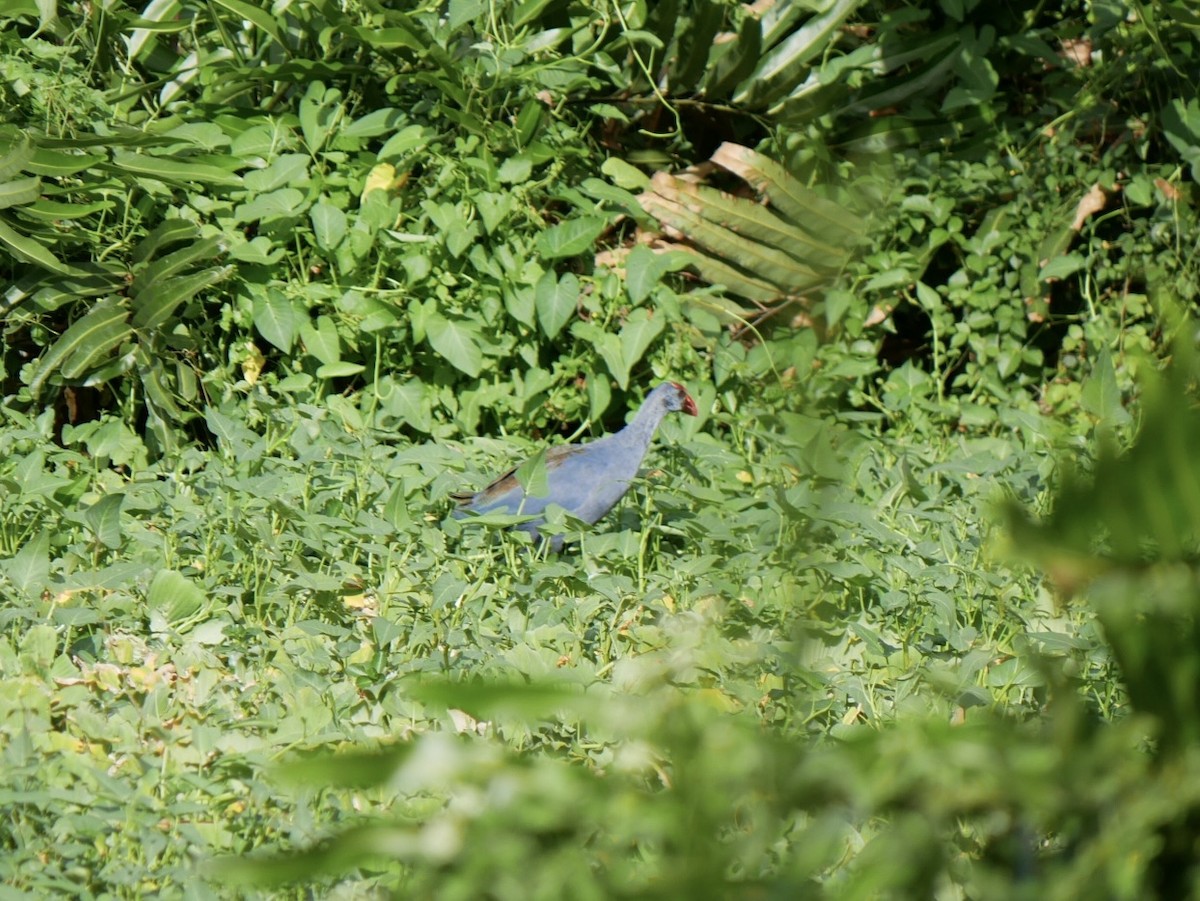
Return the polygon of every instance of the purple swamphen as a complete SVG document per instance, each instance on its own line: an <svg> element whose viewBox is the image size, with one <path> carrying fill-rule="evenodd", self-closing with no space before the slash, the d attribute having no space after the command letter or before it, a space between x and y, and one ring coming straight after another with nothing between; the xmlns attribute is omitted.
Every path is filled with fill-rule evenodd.
<svg viewBox="0 0 1200 901"><path fill-rule="evenodd" d="M541 514L549 504L556 504L577 518L592 525L609 512L628 491L661 421L670 412L682 412L693 416L697 414L696 404L683 386L675 382L664 382L650 392L632 422L618 432L586 444L557 446L547 450L545 456L546 493L528 496L516 476L517 468L512 469L478 492L451 494L459 506L456 517L468 512L483 514L495 512L532 515ZM540 517L515 527L537 537L545 519ZM563 535L548 536L552 549L557 552L562 548Z"/></svg>

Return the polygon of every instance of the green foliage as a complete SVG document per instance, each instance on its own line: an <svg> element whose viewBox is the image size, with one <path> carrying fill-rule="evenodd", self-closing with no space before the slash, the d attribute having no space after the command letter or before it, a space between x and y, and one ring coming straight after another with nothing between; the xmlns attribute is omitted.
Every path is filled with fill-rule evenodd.
<svg viewBox="0 0 1200 901"><path fill-rule="evenodd" d="M71 896L804 897L1186 898L1196 895L1196 652L1194 382L1187 313L1197 296L1195 17L1185 3L755 3L427 2L408 4L178 2L139 6L21 2L0 10L0 265L7 276L0 403L0 754L7 774L0 879L10 893ZM449 519L449 495L524 457L520 479L537 481L546 445L619 426L649 385L667 377L687 383L701 415L669 419L628 499L593 529L564 520L568 552L551 556L498 516L482 523Z"/></svg>

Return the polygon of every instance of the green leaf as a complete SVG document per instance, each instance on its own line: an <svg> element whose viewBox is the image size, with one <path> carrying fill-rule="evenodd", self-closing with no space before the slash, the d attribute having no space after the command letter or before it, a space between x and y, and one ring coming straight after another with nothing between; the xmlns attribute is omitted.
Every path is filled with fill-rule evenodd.
<svg viewBox="0 0 1200 901"><path fill-rule="evenodd" d="M1095 360L1092 372L1083 385L1081 393L1081 402L1084 409L1110 428L1128 425L1132 417L1122 404L1122 394L1117 382L1116 373L1111 354L1107 348L1101 348Z"/></svg>
<svg viewBox="0 0 1200 901"><path fill-rule="evenodd" d="M635 364L641 360L653 342L662 332L665 326L665 317L654 313L646 308L638 308L630 314L619 335L622 357L627 379L629 372Z"/></svg>
<svg viewBox="0 0 1200 901"><path fill-rule="evenodd" d="M135 246L130 256L134 264L144 263L165 247L184 241L193 241L199 237L199 229L197 225L186 219L168 219L155 228Z"/></svg>
<svg viewBox="0 0 1200 901"><path fill-rule="evenodd" d="M113 200L101 200L77 204L38 199L21 207L22 215L46 222L52 222L83 219L96 213L110 210L118 206Z"/></svg>
<svg viewBox="0 0 1200 901"><path fill-rule="evenodd" d="M166 324L178 307L204 290L229 277L235 271L233 266L215 267L187 276L156 281L139 292L134 301L133 327L145 330L157 329Z"/></svg>
<svg viewBox="0 0 1200 901"><path fill-rule="evenodd" d="M221 238L209 237L174 251L141 268L135 267L137 273L130 287L130 293L136 297L144 290L151 287L158 287L180 274L194 263L202 261L206 262L222 254L226 250ZM152 245L149 249L140 245L134 252L152 253L168 241L178 241L186 230L181 228L166 231L152 242L150 237L143 243Z"/></svg>
<svg viewBox="0 0 1200 901"><path fill-rule="evenodd" d="M596 239L608 225L604 219L594 216L583 216L568 220L541 232L537 238L537 247L541 255L547 259L556 259L576 256L592 248Z"/></svg>
<svg viewBox="0 0 1200 901"><path fill-rule="evenodd" d="M377 158L380 162L397 160L406 155L425 146L435 135L431 128L415 124L407 126L388 139L378 153Z"/></svg>
<svg viewBox="0 0 1200 901"><path fill-rule="evenodd" d="M20 234L5 222L0 219L0 243L4 244L19 259L61 275L79 276L83 274L79 269L62 263L47 249L40 243Z"/></svg>
<svg viewBox="0 0 1200 901"><path fill-rule="evenodd" d="M206 598L204 591L181 573L174 570L165 569L157 572L151 582L147 592L146 600L151 618L151 628L160 633L170 628L180 629L186 627L189 621L205 608Z"/></svg>
<svg viewBox="0 0 1200 901"><path fill-rule="evenodd" d="M97 541L106 547L115 550L121 546L123 537L120 522L120 511L125 499L124 493L110 493L103 497L84 512L84 519Z"/></svg>
<svg viewBox="0 0 1200 901"><path fill-rule="evenodd" d="M303 314L298 310L296 305L279 290L271 287L265 296L256 296L253 306L253 319L256 330L268 341L277 348L286 353L291 351L301 324L304 320Z"/></svg>
<svg viewBox="0 0 1200 901"><path fill-rule="evenodd" d="M341 209L323 201L313 206L310 213L314 234L318 246L323 250L332 251L341 243L347 231L347 216Z"/></svg>
<svg viewBox="0 0 1200 901"><path fill-rule="evenodd" d="M235 458L245 456L251 447L259 441L259 436L238 420L214 407L205 407L205 421L208 428L217 437L225 453Z"/></svg>
<svg viewBox="0 0 1200 901"><path fill-rule="evenodd" d="M306 154L290 153L278 155L266 168L253 170L244 174L245 189L253 195L267 194L285 187L292 187L309 183L309 165L312 159Z"/></svg>
<svg viewBox="0 0 1200 901"><path fill-rule="evenodd" d="M37 531L20 549L12 558L4 562L4 569L8 577L21 592L33 597L39 596L48 586L49 574L49 534L45 531Z"/></svg>
<svg viewBox="0 0 1200 901"><path fill-rule="evenodd" d="M338 361L333 363L320 365L315 373L317 377L322 379L350 377L361 373L366 370L363 365L346 361Z"/></svg>
<svg viewBox="0 0 1200 901"><path fill-rule="evenodd" d="M648 187L650 179L644 172L623 160L616 157L608 157L601 166L601 172L609 178L619 187L631 191L639 191L644 190Z"/></svg>
<svg viewBox="0 0 1200 901"><path fill-rule="evenodd" d="M1039 281L1045 281L1053 278L1062 279L1086 267L1086 259L1075 252L1054 257L1041 267L1038 277Z"/></svg>
<svg viewBox="0 0 1200 901"><path fill-rule="evenodd" d="M525 154L506 158L501 164L497 172L497 177L502 184L521 184L529 180L532 172L532 162Z"/></svg>
<svg viewBox="0 0 1200 901"><path fill-rule="evenodd" d="M98 303L84 316L71 325L39 360L35 375L30 382L30 390L36 396L47 378L69 357L80 357L90 360L115 348L132 331L127 321L128 312L119 300L112 298L105 298Z"/></svg>
<svg viewBox="0 0 1200 901"><path fill-rule="evenodd" d="M330 365L341 361L340 348L340 341L334 321L328 316L323 315L318 317L315 323L302 322L299 329L301 338L307 352L318 359L322 364Z"/></svg>
<svg viewBox="0 0 1200 901"><path fill-rule="evenodd" d="M456 368L472 377L478 376L483 366L483 357L478 340L478 328L472 324L459 320L448 320L436 312L429 316L426 326L427 339L434 350L444 359Z"/></svg>
<svg viewBox="0 0 1200 901"><path fill-rule="evenodd" d="M572 325L571 332L576 338L595 349L622 390L628 389L629 368L623 357L621 342L617 335L605 331L592 322L579 320Z"/></svg>
<svg viewBox="0 0 1200 901"><path fill-rule="evenodd" d="M183 185L199 183L230 187L242 186L242 178L227 169L187 158L162 157L122 150L118 150L113 153L112 164L103 164L103 168L114 168L138 176L144 176L171 183Z"/></svg>
<svg viewBox="0 0 1200 901"><path fill-rule="evenodd" d="M545 462L546 448L542 448L518 467L514 473L518 482L529 497L545 497L549 491L548 479Z"/></svg>
<svg viewBox="0 0 1200 901"><path fill-rule="evenodd" d="M298 116L305 144L311 153L315 153L324 147L330 137L335 124L342 114L341 93L336 87L328 89L319 81L311 82L300 101Z"/></svg>
<svg viewBox="0 0 1200 901"><path fill-rule="evenodd" d="M24 170L32 174L56 178L65 178L91 168L106 158L105 155L70 152L61 152L44 148L38 148L28 163L24 166Z"/></svg>
<svg viewBox="0 0 1200 901"><path fill-rule="evenodd" d="M661 280L663 275L673 267L674 261L668 253L658 253L643 245L638 245L631 250L625 262L626 278L626 288L632 303L636 305L641 303Z"/></svg>
<svg viewBox="0 0 1200 901"><path fill-rule="evenodd" d="M10 132L9 136L16 139L9 144L0 160L0 179L5 179L23 171L27 171L27 166L35 155L35 148L29 136L19 132L14 135Z"/></svg>
<svg viewBox="0 0 1200 901"><path fill-rule="evenodd" d="M402 111L392 108L384 108L373 111L341 128L339 132L340 136L352 138L368 138L395 131L407 117Z"/></svg>
<svg viewBox="0 0 1200 901"><path fill-rule="evenodd" d="M539 323L547 337L553 339L575 314L580 295L580 287L577 277L570 273L565 273L560 280L553 270L548 270L540 278L534 290L534 300Z"/></svg>
<svg viewBox="0 0 1200 901"><path fill-rule="evenodd" d="M765 106L775 102L790 92L807 77L810 70L809 62L828 50L844 20L861 5L864 0L835 0L823 13L812 18L764 54L753 71L742 82L732 98L735 104L753 106Z"/></svg>
<svg viewBox="0 0 1200 901"><path fill-rule="evenodd" d="M29 177L0 184L0 209L32 203L40 197L41 191L41 179L36 177Z"/></svg>
<svg viewBox="0 0 1200 901"><path fill-rule="evenodd" d="M272 220L297 216L304 210L307 200L304 193L294 188L282 188L266 194L258 195L248 202L237 207L235 211L235 219L239 222L247 222L257 220L268 222Z"/></svg>

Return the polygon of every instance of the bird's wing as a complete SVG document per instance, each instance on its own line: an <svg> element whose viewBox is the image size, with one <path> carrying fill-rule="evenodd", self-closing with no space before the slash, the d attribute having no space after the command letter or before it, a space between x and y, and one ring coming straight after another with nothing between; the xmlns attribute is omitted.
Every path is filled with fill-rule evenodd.
<svg viewBox="0 0 1200 901"><path fill-rule="evenodd" d="M629 489L631 480L636 474L639 459L625 459L631 455L623 453L619 444L602 439L582 448L582 452L564 459L558 467L547 472L550 485L549 499L575 516L589 523L594 523L607 513Z"/></svg>
<svg viewBox="0 0 1200 901"><path fill-rule="evenodd" d="M525 496L524 491L516 476L519 466L515 466L497 478L485 488L476 493L464 492L449 495L460 505L481 512L505 508L510 512L516 512ZM554 496L558 481L555 477L555 473L565 461L585 449L578 445L563 445L548 449L545 456L545 463L550 490L545 497L528 499L522 509L529 513L538 513L550 502L563 504Z"/></svg>

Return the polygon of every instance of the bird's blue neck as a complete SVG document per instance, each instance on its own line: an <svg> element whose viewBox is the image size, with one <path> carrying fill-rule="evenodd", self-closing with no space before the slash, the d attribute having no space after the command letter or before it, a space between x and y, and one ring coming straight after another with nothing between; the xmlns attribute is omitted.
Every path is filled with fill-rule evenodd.
<svg viewBox="0 0 1200 901"><path fill-rule="evenodd" d="M659 399L655 398L643 404L635 417L618 435L622 442L643 449L648 447L657 429L667 412L665 407Z"/></svg>

